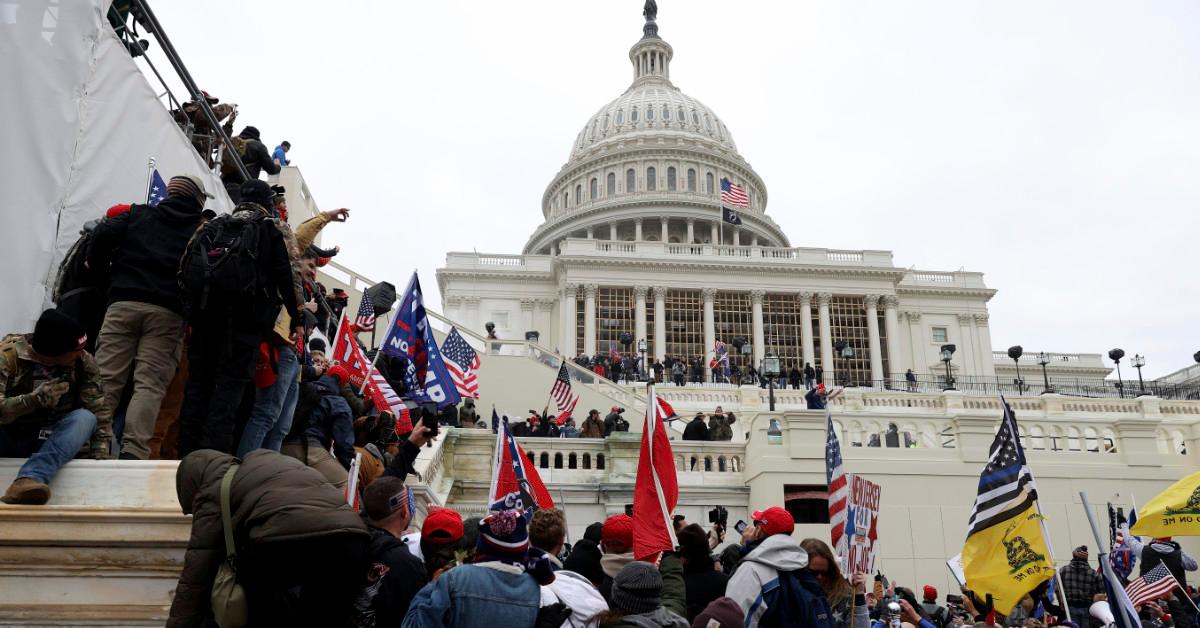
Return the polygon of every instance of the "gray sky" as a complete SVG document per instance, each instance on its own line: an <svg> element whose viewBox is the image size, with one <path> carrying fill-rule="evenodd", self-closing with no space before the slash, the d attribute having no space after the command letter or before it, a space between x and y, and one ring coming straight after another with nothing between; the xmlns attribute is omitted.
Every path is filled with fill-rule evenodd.
<svg viewBox="0 0 1200 628"><path fill-rule="evenodd" d="M1115 346L1147 355L1147 377L1189 365L1200 344L1195 243L1200 181L1200 3L1095 1L758 2L660 1L660 35L674 47L672 82L717 111L769 188L769 212L797 246L893 250L898 267L982 271L997 294L990 304L993 346L1102 353ZM284 138L321 208L351 207L351 222L326 229L326 243L343 245L342 262L373 278L402 285L416 267L432 303L438 303L434 272L450 249L516 253L541 221L540 198L587 118L627 87L632 75L626 52L641 37L641 0L538 2L284 2L213 0L205 3L155 2L157 15L202 88L241 105L238 125L255 124L271 148Z"/></svg>

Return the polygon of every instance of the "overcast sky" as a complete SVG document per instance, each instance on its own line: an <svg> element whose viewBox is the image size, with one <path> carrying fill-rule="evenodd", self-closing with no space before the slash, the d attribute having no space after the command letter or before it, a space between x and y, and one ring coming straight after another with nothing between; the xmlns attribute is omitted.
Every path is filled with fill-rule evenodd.
<svg viewBox="0 0 1200 628"><path fill-rule="evenodd" d="M769 189L769 213L797 246L892 250L898 267L982 271L997 294L990 304L993 348L1103 353L1114 346L1147 356L1146 376L1157 376L1191 364L1200 343L1197 234L1200 193L1200 3L1101 1L763 1L661 0L659 32L674 48L672 82L716 111ZM540 199L587 118L629 85L628 49L641 36L641 0L572 0L560 2L339 2L154 2L160 20L201 87L240 106L238 125L255 124L270 147L285 139L321 208L351 207L351 222L327 228L325 244L342 244L341 261L370 277L402 285L415 267L436 307L435 273L450 249L517 253L541 220Z"/></svg>

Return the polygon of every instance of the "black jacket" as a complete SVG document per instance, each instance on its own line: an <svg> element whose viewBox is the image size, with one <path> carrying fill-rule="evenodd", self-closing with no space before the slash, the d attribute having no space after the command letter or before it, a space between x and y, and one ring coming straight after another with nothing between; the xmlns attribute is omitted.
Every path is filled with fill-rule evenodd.
<svg viewBox="0 0 1200 628"><path fill-rule="evenodd" d="M322 388L322 395L320 400L310 413L304 436L319 443L325 448L332 441L335 456L342 465L348 468L354 459L356 453L354 447L355 440L353 427L354 417L347 402L343 399L336 379L331 376L325 375L309 385Z"/></svg>
<svg viewBox="0 0 1200 628"><path fill-rule="evenodd" d="M580 574L596 585L604 581L604 574L601 567L601 561L602 553L597 543L591 539L582 538L572 548L571 552L563 564L563 568Z"/></svg>
<svg viewBox="0 0 1200 628"><path fill-rule="evenodd" d="M369 526L370 537L369 552L372 564L372 573L380 571L379 565L386 567L387 571L379 582L379 588L372 600L371 608L376 612L376 626L400 626L407 612L410 602L419 590L427 583L426 572L423 563L410 552L403 541L385 530Z"/></svg>
<svg viewBox="0 0 1200 628"><path fill-rule="evenodd" d="M281 167L275 164L270 151L260 140L244 133L239 136L246 140L246 148L242 160L252 179L258 179L263 169L269 174L279 174ZM232 183L239 184L245 181L235 169L232 175L224 178L226 183Z"/></svg>
<svg viewBox="0 0 1200 628"><path fill-rule="evenodd" d="M695 558L689 557L684 567L684 576L687 600L687 618L690 622L713 601L725 595L728 575L714 570L714 562L711 557Z"/></svg>
<svg viewBox="0 0 1200 628"><path fill-rule="evenodd" d="M688 423L684 431L683 440L689 440L706 441L710 439L710 431L703 418L698 416Z"/></svg>
<svg viewBox="0 0 1200 628"><path fill-rule="evenodd" d="M110 268L109 304L121 301L137 301L161 306L176 312L182 311L177 277L183 252L202 221L202 206L195 198L171 196L154 206L136 204L126 213L97 225L88 254L88 265L94 269Z"/></svg>

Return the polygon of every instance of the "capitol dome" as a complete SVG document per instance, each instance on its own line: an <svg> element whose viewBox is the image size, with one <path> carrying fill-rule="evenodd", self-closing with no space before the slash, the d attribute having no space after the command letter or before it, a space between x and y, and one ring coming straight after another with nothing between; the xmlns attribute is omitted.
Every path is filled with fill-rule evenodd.
<svg viewBox="0 0 1200 628"><path fill-rule="evenodd" d="M785 235L766 214L767 194L763 181L740 154L727 125L707 106L683 92L670 81L671 46L659 36L654 16L648 14L641 39L628 51L634 79L625 92L592 114L574 140L568 160L547 187L542 200L544 221L523 248L525 253L554 254L567 238L633 241L638 240L690 244L718 243L735 245L790 246ZM725 179L742 188L749 198L749 206L739 211L742 225L726 229L721 223L720 184Z"/></svg>

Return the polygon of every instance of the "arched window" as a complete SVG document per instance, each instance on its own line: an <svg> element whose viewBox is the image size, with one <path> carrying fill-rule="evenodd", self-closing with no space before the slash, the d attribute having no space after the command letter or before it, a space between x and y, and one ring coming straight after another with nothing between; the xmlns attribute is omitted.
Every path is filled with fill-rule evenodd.
<svg viewBox="0 0 1200 628"><path fill-rule="evenodd" d="M686 122L686 115L685 111L683 107L678 107L678 119L681 125Z"/></svg>
<svg viewBox="0 0 1200 628"><path fill-rule="evenodd" d="M693 110L692 115L692 120L694 125L698 127L700 123L699 115Z"/></svg>
<svg viewBox="0 0 1200 628"><path fill-rule="evenodd" d="M556 452L554 456L554 469L562 469L563 467L564 460L562 452Z"/></svg>
<svg viewBox="0 0 1200 628"><path fill-rule="evenodd" d="M606 180L606 194L611 196L616 194L616 180L615 173L608 173Z"/></svg>
<svg viewBox="0 0 1200 628"><path fill-rule="evenodd" d="M596 470L605 470L605 458L604 454L596 454Z"/></svg>
<svg viewBox="0 0 1200 628"><path fill-rule="evenodd" d="M648 167L646 175L646 190L651 191L656 191L656 169L653 167Z"/></svg>
<svg viewBox="0 0 1200 628"><path fill-rule="evenodd" d="M550 464L550 458L548 452L542 452L540 456L540 468L544 469L549 468Z"/></svg>
<svg viewBox="0 0 1200 628"><path fill-rule="evenodd" d="M591 455L588 453L584 453L582 463L583 469L591 469Z"/></svg>
<svg viewBox="0 0 1200 628"><path fill-rule="evenodd" d="M711 131L711 126L710 119L706 114L704 117L704 124L705 130L710 131Z"/></svg>
<svg viewBox="0 0 1200 628"><path fill-rule="evenodd" d="M669 191L677 191L677 186L676 167L669 167L667 171L667 183Z"/></svg>
<svg viewBox="0 0 1200 628"><path fill-rule="evenodd" d="M689 168L687 172L687 191L691 192L695 192L697 183L696 180L696 173L695 169Z"/></svg>
<svg viewBox="0 0 1200 628"><path fill-rule="evenodd" d="M705 191L710 195L714 194L714 175L710 172L706 174L706 187Z"/></svg>
<svg viewBox="0 0 1200 628"><path fill-rule="evenodd" d="M653 120L655 114L653 106L647 106L646 117L648 121Z"/></svg>
<svg viewBox="0 0 1200 628"><path fill-rule="evenodd" d="M618 111L616 115L616 123L619 125L623 124L624 120L624 115L623 110L618 110Z"/></svg>
<svg viewBox="0 0 1200 628"><path fill-rule="evenodd" d="M531 452L527 452L526 455L531 465L536 465L535 453Z"/></svg>
<svg viewBox="0 0 1200 628"><path fill-rule="evenodd" d="M576 184L575 193L576 203L581 202L583 196L582 193L582 187L580 184Z"/></svg>
<svg viewBox="0 0 1200 628"><path fill-rule="evenodd" d="M595 139L596 137L597 126L599 121L596 118L592 123L589 135L589 139Z"/></svg>
<svg viewBox="0 0 1200 628"><path fill-rule="evenodd" d="M630 119L632 123L636 123L639 119L638 110L636 106L631 108L631 112Z"/></svg>
<svg viewBox="0 0 1200 628"><path fill-rule="evenodd" d="M662 118L667 121L671 120L670 119L670 109L665 103L662 107Z"/></svg>
<svg viewBox="0 0 1200 628"><path fill-rule="evenodd" d="M578 459L577 454L572 452L568 457L568 469L578 469Z"/></svg>
<svg viewBox="0 0 1200 628"><path fill-rule="evenodd" d="M595 200L598 195L598 181L594 176L590 181L590 200Z"/></svg>
<svg viewBox="0 0 1200 628"><path fill-rule="evenodd" d="M625 192L627 193L636 191L636 173L634 169L630 168L626 173Z"/></svg>

